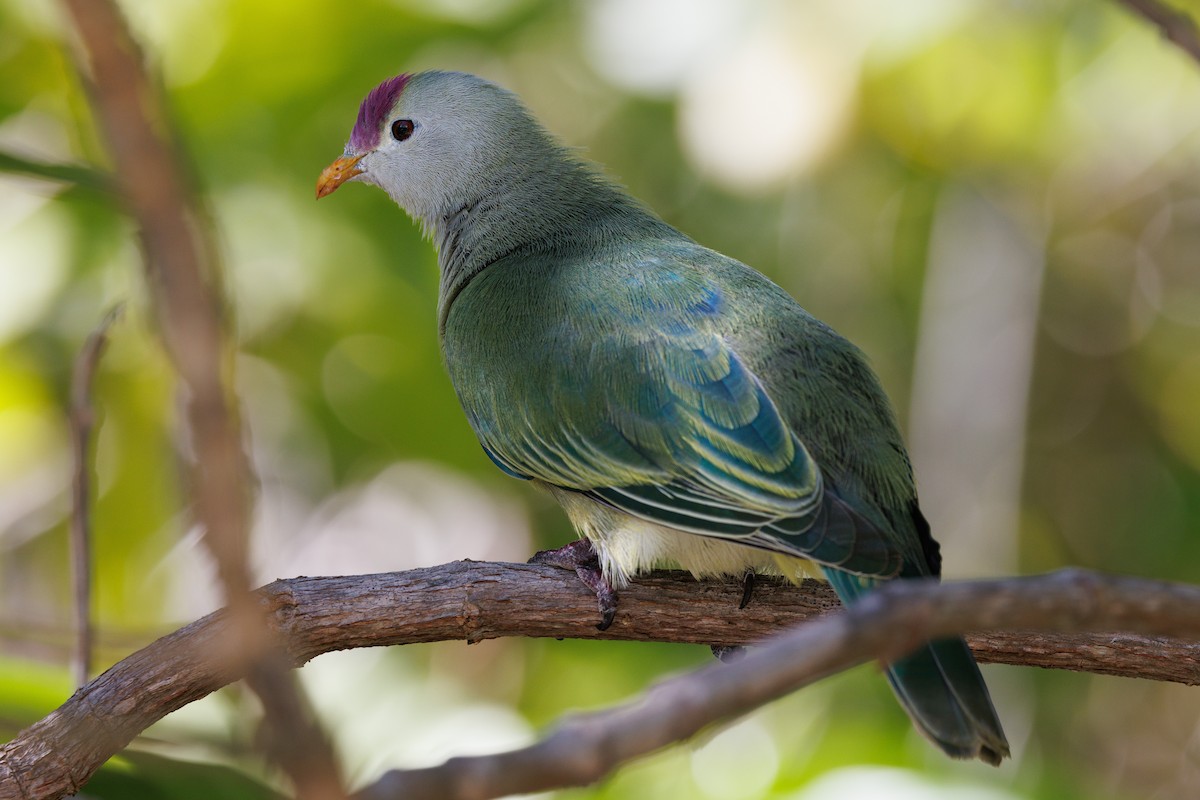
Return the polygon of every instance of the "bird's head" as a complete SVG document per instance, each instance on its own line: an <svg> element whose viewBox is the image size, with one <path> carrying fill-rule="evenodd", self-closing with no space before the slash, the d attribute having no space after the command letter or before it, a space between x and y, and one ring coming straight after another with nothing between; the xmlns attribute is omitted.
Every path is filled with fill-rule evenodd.
<svg viewBox="0 0 1200 800"><path fill-rule="evenodd" d="M326 196L348 181L368 182L383 189L410 215L426 223L481 195L498 168L516 159L529 158L546 136L513 94L475 76L456 72L423 72L389 78L370 91L362 103L344 153L323 171L317 184L317 198Z"/></svg>

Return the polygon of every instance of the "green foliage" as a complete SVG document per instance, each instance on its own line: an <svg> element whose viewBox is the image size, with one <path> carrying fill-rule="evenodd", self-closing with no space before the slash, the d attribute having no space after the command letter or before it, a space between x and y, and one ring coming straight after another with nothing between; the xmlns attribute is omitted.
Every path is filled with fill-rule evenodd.
<svg viewBox="0 0 1200 800"><path fill-rule="evenodd" d="M285 796L232 767L213 763L184 761L144 752L128 752L113 759L90 780L86 789L87 796L99 800L124 800L129 797L150 800L207 800L218 797L224 800L282 800Z"/></svg>

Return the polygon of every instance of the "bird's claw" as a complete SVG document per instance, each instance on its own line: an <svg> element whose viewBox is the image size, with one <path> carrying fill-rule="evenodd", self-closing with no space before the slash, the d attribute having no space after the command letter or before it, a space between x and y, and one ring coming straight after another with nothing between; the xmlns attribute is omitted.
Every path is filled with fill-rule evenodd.
<svg viewBox="0 0 1200 800"><path fill-rule="evenodd" d="M746 653L746 648L739 645L710 645L710 649L715 657L723 663L731 663L741 658ZM743 590L739 606L739 610L747 608L751 600L756 579L756 574L753 569L748 569L744 574L742 581Z"/></svg>
<svg viewBox="0 0 1200 800"><path fill-rule="evenodd" d="M735 662L745 655L746 651L745 647L738 645L709 645L714 656L721 662L726 664Z"/></svg>
<svg viewBox="0 0 1200 800"><path fill-rule="evenodd" d="M614 589L603 578L601 573L599 577L603 585L599 587L592 587L584 576L580 575L581 580L596 592L599 610L601 615L601 622L596 626L598 630L605 631L613 624L617 607L617 595Z"/></svg>
<svg viewBox="0 0 1200 800"><path fill-rule="evenodd" d="M598 554L590 541L586 539L580 539L557 549L539 551L530 558L528 563L544 564L561 568L574 570L582 583L593 591L597 599L601 620L596 626L599 631L607 630L614 622L618 601L617 593L608 580L604 577Z"/></svg>
<svg viewBox="0 0 1200 800"><path fill-rule="evenodd" d="M739 610L745 609L751 601L755 584L756 573L752 570L747 570L743 578L743 592L741 600L739 604Z"/></svg>

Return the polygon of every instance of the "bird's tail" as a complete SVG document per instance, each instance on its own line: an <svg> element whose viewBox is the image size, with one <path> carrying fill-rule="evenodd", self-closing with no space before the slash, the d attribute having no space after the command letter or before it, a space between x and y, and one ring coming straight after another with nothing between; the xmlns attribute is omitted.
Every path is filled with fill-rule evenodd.
<svg viewBox="0 0 1200 800"><path fill-rule="evenodd" d="M977 758L996 766L1009 754L1009 747L978 666L962 637L931 641L910 655L889 665L886 672L895 694L919 730L949 755L956 758ZM825 569L826 577L844 603L849 605L876 584L875 580L832 569Z"/></svg>

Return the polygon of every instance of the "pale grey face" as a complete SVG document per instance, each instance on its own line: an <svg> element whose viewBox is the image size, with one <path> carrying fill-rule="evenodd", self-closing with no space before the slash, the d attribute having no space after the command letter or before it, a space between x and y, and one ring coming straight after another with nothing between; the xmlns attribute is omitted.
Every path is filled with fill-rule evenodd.
<svg viewBox="0 0 1200 800"><path fill-rule="evenodd" d="M330 193L346 181L360 181L381 187L414 218L428 223L476 199L487 187L489 178L509 159L529 156L521 144L542 134L514 95L474 76L459 73L426 72L408 78L390 110L370 108L365 100L358 124L343 156L327 169L318 185L318 197Z"/></svg>

